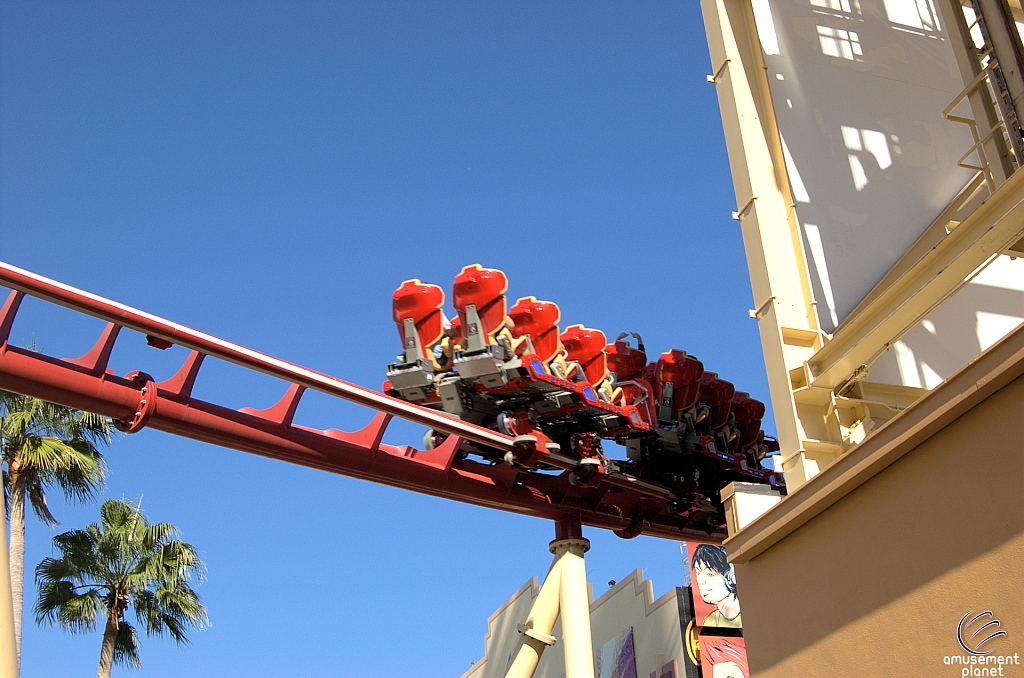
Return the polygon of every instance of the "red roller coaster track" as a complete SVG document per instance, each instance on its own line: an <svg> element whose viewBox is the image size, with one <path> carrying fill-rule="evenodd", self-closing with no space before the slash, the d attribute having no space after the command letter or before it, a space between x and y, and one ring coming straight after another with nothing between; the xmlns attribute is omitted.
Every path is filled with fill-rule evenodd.
<svg viewBox="0 0 1024 678"><path fill-rule="evenodd" d="M505 464L488 465L456 455L464 440L506 451L514 447L510 437L226 341L0 262L0 283L12 290L0 312L0 388L114 418L120 429L133 433L146 427L279 460L453 500L554 520L578 517L583 524L613 530L624 538L641 534L671 539L719 542L726 536L722 530L710 534L687 526L687 519L668 510L676 497L670 489L621 473L608 474L597 487L572 486L567 477L578 461L555 453L544 461L564 471L556 476L526 472ZM30 295L109 322L93 349L77 360L57 359L8 344L11 328L23 296ZM212 356L289 382L291 386L277 404L267 410L231 409L190 397L192 388L205 356ZM158 383L141 371L118 377L106 368L121 327L144 333L155 346L177 344L193 351L174 377ZM371 408L377 413L361 431L318 430L294 424L292 420L304 389L311 389ZM440 446L429 451L381 443L382 435L394 415L450 435Z"/></svg>

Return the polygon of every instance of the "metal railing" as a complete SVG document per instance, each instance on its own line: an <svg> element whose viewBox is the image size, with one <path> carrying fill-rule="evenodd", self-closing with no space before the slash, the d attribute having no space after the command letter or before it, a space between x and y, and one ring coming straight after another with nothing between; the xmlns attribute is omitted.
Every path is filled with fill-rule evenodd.
<svg viewBox="0 0 1024 678"><path fill-rule="evenodd" d="M943 112L942 117L949 121L969 125L974 144L957 162L958 166L968 169L980 171L983 175L990 192L994 192L996 188L990 161L984 149L985 144L999 132L999 142L1008 148L1018 167L1024 166L1024 154L1017 136L1011 130L1010 124L1011 116L1000 93L995 74L998 62L992 57L988 63L974 79L953 101ZM993 100L998 118L997 123L982 135L979 131L977 120L953 114L953 110L985 83L989 88L989 94ZM977 152L980 165L969 164L966 160Z"/></svg>

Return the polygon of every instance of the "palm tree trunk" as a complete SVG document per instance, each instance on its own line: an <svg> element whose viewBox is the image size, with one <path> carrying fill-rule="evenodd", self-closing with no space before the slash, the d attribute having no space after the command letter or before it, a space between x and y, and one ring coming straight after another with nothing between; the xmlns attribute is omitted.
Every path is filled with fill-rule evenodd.
<svg viewBox="0 0 1024 678"><path fill-rule="evenodd" d="M23 589L24 583L25 516L25 479L19 471L16 464L9 464L10 486L10 535L9 558L14 619L15 644L19 667L22 635Z"/></svg>
<svg viewBox="0 0 1024 678"><path fill-rule="evenodd" d="M116 607L109 611L102 642L98 674L98 678L110 678L114 654L115 644L118 628L118 624Z"/></svg>

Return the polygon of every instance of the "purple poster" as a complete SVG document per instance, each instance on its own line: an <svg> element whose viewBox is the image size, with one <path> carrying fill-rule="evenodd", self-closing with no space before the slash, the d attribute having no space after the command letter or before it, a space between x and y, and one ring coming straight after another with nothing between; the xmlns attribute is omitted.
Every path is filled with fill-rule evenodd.
<svg viewBox="0 0 1024 678"><path fill-rule="evenodd" d="M637 678L636 670L632 627L609 641L600 648L595 650L595 678Z"/></svg>

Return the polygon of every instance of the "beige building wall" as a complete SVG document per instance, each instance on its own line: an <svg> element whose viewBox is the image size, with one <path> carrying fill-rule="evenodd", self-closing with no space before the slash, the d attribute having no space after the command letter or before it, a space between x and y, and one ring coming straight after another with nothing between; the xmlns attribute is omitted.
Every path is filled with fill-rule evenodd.
<svg viewBox="0 0 1024 678"><path fill-rule="evenodd" d="M945 663L944 658L968 655L958 644L957 629L964 614L991 611L1006 633L985 645L995 655L1024 656L1024 329L1015 330L725 543L743 596L744 633L752 674L758 678L900 676L1024 675L1024 665L1003 665L1002 673L964 673L964 665Z"/></svg>
<svg viewBox="0 0 1024 678"><path fill-rule="evenodd" d="M682 619L693 618L687 588L673 588L655 601L652 582L643 578L642 571L637 569L595 601L591 592L591 625L594 648L598 649L632 627L638 678L647 678L657 671L658 676L665 675L665 671L675 661L675 678L681 678L685 675ZM461 678L502 678L519 638L517 624L526 620L539 590L538 580L535 576L489 617L484 657L475 663ZM566 671L561 643L561 622L555 626L552 636L560 640L545 651L535 674L535 678L561 678Z"/></svg>

